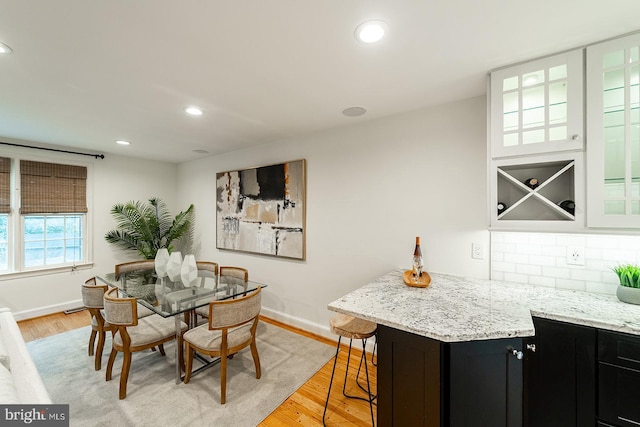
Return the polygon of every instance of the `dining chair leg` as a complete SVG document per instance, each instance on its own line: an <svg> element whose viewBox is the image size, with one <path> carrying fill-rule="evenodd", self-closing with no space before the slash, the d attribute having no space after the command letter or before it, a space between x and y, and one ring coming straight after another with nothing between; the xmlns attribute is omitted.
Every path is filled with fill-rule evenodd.
<svg viewBox="0 0 640 427"><path fill-rule="evenodd" d="M221 404L226 404L226 385L227 355L224 350L221 355L221 366L220 373L221 395Z"/></svg>
<svg viewBox="0 0 640 427"><path fill-rule="evenodd" d="M131 352L125 351L123 354L123 361L120 382L119 399L123 400L126 396L127 383L130 370L131 362Z"/></svg>
<svg viewBox="0 0 640 427"><path fill-rule="evenodd" d="M161 355L164 356L166 355L163 344L160 344L158 347L159 350Z"/></svg>
<svg viewBox="0 0 640 427"><path fill-rule="evenodd" d="M186 351L185 360L186 358L185 374L183 382L186 384L189 382L191 376L194 353L194 352L193 348L187 342L186 345Z"/></svg>
<svg viewBox="0 0 640 427"><path fill-rule="evenodd" d="M250 344L251 352L253 357L256 373L256 378L259 379L261 378L261 368L259 356L256 343L255 340Z"/></svg>
<svg viewBox="0 0 640 427"><path fill-rule="evenodd" d="M113 366L117 353L116 349L112 349L109 358L106 371L106 381L110 381L112 378L112 372Z"/></svg>
<svg viewBox="0 0 640 427"><path fill-rule="evenodd" d="M89 356L93 356L94 354L94 345L97 332L98 331L92 330L90 336L88 347L88 354Z"/></svg>
<svg viewBox="0 0 640 427"><path fill-rule="evenodd" d="M95 351L95 370L98 371L101 369L101 363L104 346L106 337L106 333L103 331L99 333L98 338L98 342L97 347Z"/></svg>

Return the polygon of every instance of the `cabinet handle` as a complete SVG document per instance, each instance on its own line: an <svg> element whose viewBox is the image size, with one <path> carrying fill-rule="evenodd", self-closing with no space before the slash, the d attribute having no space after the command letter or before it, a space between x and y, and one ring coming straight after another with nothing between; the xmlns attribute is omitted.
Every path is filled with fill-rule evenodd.
<svg viewBox="0 0 640 427"><path fill-rule="evenodd" d="M580 139L580 135L576 134L575 134L571 136L571 139L574 141L576 141Z"/></svg>
<svg viewBox="0 0 640 427"><path fill-rule="evenodd" d="M514 350L513 348L512 353L518 360L522 360L523 358L523 352L515 349Z"/></svg>
<svg viewBox="0 0 640 427"><path fill-rule="evenodd" d="M534 344L527 344L526 349L532 352L536 352L536 345Z"/></svg>

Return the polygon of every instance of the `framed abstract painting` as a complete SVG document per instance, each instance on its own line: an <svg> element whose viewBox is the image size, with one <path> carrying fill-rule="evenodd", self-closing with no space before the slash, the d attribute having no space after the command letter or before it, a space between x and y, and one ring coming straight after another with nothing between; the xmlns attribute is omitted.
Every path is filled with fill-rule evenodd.
<svg viewBox="0 0 640 427"><path fill-rule="evenodd" d="M305 207L306 202L305 159L247 169L216 173L216 234L217 248L288 258L305 259Z"/></svg>

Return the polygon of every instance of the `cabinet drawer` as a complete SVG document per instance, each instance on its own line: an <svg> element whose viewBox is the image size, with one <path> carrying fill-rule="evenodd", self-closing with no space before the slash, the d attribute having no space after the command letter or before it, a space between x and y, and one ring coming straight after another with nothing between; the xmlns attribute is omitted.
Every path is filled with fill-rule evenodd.
<svg viewBox="0 0 640 427"><path fill-rule="evenodd" d="M631 369L640 370L640 337L636 336L605 331L599 331L598 336L598 361L605 362L618 366L626 367Z"/></svg>
<svg viewBox="0 0 640 427"><path fill-rule="evenodd" d="M601 362L599 365L599 398L598 411L600 420L622 427L637 427L640 423L640 406L638 403L638 397L640 394L640 371L627 368L614 366Z"/></svg>

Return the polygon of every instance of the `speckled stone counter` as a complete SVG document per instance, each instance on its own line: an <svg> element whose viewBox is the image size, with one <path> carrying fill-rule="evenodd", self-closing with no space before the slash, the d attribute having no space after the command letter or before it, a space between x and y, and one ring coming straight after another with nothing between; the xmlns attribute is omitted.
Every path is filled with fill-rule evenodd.
<svg viewBox="0 0 640 427"><path fill-rule="evenodd" d="M404 331L446 342L452 342L534 336L533 316L615 331L640 335L640 306L622 303L614 296L556 289L431 273L432 282L428 288L416 288L405 285L402 278L402 271L394 271L328 304L330 310L355 316Z"/></svg>

